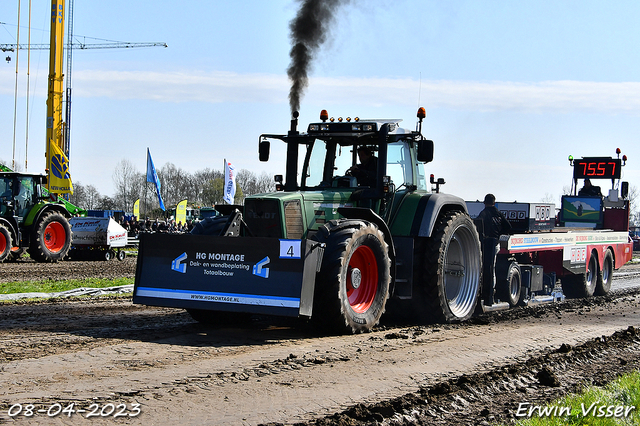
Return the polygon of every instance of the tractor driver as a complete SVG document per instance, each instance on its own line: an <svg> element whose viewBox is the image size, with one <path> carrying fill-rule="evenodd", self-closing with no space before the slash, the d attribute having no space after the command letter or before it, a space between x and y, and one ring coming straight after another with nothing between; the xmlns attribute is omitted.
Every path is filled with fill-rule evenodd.
<svg viewBox="0 0 640 426"><path fill-rule="evenodd" d="M360 186L375 186L376 182L377 168L377 159L370 148L366 146L361 146L356 150L361 164L353 166L346 171L346 175L355 176Z"/></svg>
<svg viewBox="0 0 640 426"><path fill-rule="evenodd" d="M583 196L594 196L602 197L601 190L600 186L595 186L591 184L590 178L586 178L584 181L584 187L579 190L578 195Z"/></svg>

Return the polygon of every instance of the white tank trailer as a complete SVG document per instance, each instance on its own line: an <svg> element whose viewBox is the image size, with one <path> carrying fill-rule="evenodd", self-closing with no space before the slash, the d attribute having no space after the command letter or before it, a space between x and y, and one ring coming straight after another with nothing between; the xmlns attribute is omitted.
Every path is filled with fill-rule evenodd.
<svg viewBox="0 0 640 426"><path fill-rule="evenodd" d="M124 260L126 254L122 249L127 246L128 236L128 232L120 225L116 221L109 217L104 218L94 217L74 217L69 220L72 230L72 247L68 254L72 260L109 260L116 258L119 260Z"/></svg>

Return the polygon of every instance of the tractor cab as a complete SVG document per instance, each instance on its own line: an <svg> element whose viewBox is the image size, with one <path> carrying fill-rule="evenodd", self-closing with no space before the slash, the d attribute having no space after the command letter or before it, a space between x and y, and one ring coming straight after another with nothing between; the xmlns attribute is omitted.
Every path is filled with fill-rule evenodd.
<svg viewBox="0 0 640 426"><path fill-rule="evenodd" d="M37 175L32 175L17 173L0 173L0 216L5 217L14 217L19 224L23 223L26 217L35 205L38 203L41 196L41 183L45 176Z"/></svg>
<svg viewBox="0 0 640 426"><path fill-rule="evenodd" d="M401 194L417 190L427 191L427 182L421 162L426 163L433 159L433 142L424 138L420 130L412 131L399 127L400 120L364 120L357 118L330 118L324 109L320 115L321 122L310 123L305 134L297 131L297 112L292 121L291 130L285 135L262 134L260 138L260 161L269 161L269 139L278 139L287 143L287 163L285 176L276 176L277 190L284 191L322 192L334 201L339 196L341 204L350 203L354 206L368 207L380 214L384 204L397 193ZM424 115L418 114L421 123Z"/></svg>

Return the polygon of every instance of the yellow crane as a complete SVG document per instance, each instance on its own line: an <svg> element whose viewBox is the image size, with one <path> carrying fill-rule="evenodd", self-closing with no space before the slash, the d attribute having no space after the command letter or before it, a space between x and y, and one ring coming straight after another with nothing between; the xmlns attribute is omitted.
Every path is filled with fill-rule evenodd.
<svg viewBox="0 0 640 426"><path fill-rule="evenodd" d="M4 52L12 52L18 50L50 50L48 85L45 157L46 155L47 188L50 192L58 194L72 193L73 189L69 173L69 132L71 97L71 54L74 49L96 49L154 47L158 46L167 47L165 42L152 42L136 43L101 40L101 43L89 43L74 41L72 29L73 15L73 0L70 1L69 18L69 33L67 68L67 94L66 123L63 119L63 64L65 9L65 0L51 0L51 28L49 44L0 44L0 49ZM9 56L6 61L11 61Z"/></svg>
<svg viewBox="0 0 640 426"><path fill-rule="evenodd" d="M63 137L62 104L63 100L63 41L65 0L51 0L51 29L47 108L46 131L46 155L47 189L53 193L73 193L71 178L69 174L69 166L68 157L64 154Z"/></svg>

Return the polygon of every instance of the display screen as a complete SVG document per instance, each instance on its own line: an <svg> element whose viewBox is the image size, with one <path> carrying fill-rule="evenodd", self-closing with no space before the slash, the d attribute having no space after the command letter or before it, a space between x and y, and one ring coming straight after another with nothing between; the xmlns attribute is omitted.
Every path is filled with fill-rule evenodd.
<svg viewBox="0 0 640 426"><path fill-rule="evenodd" d="M574 160L574 179L590 178L593 179L619 179L621 175L621 160L612 158L585 158Z"/></svg>

